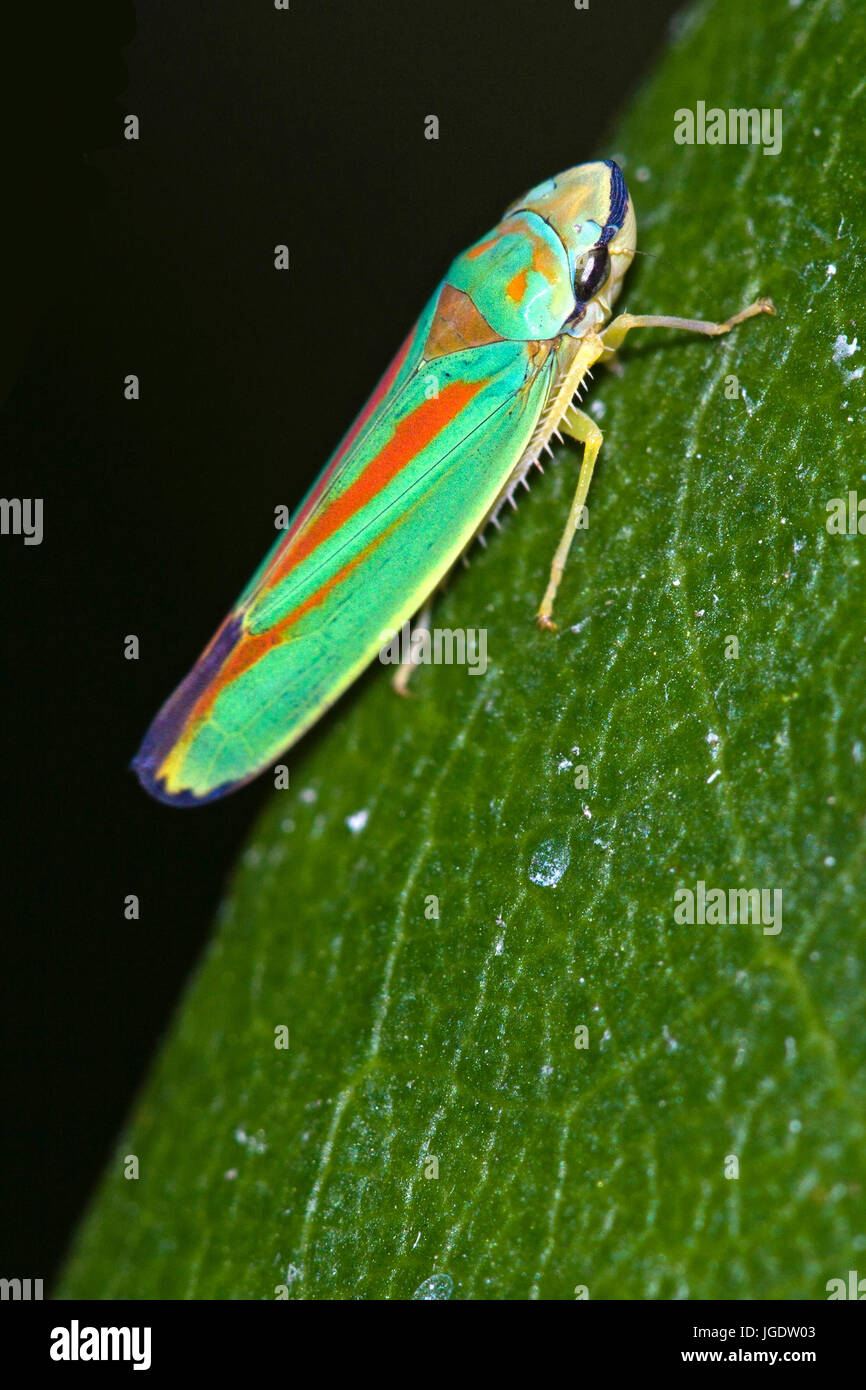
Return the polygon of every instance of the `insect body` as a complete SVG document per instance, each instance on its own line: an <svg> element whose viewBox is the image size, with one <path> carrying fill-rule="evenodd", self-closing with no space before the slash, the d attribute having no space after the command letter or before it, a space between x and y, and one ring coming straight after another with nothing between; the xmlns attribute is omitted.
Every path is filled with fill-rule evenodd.
<svg viewBox="0 0 866 1390"><path fill-rule="evenodd" d="M270 765L314 723L378 653L385 629L396 630L419 609L472 540L508 499L554 436L563 430L585 446L577 488L538 614L539 625L551 628L554 597L586 497L603 435L573 401L593 363L610 359L632 327L669 326L719 335L755 313L774 312L769 300L759 300L723 323L653 316L609 318L635 250L636 219L621 171L612 160L581 165L539 185L510 207L497 227L456 259L365 407L307 496L290 528L275 545L187 677L158 713L132 766L155 797L175 805L197 805L230 792Z"/></svg>

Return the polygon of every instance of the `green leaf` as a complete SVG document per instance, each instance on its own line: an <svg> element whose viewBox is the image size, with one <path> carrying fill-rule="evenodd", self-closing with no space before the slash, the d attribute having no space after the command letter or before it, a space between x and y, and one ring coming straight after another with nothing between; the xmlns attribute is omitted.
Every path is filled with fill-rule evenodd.
<svg viewBox="0 0 866 1390"><path fill-rule="evenodd" d="M379 666L293 763L294 790L275 795L243 858L211 949L78 1241L60 1292L105 1297L290 1297L571 1298L584 1285L592 1298L825 1297L825 1281L866 1263L863 1217L864 1072L864 842L865 536L829 533L827 502L866 490L862 330L865 12L853 4L729 1L692 15L604 153L622 159L637 207L641 247L661 256L633 267L625 301L630 311L723 317L763 292L774 297L779 317L751 321L720 341L647 331L626 345L624 376L597 378L591 398L606 435L590 508L558 598L559 635L537 633L532 621L574 484L576 451L567 448L485 552L451 586L435 617L437 627L486 627L490 667L483 677L449 665L418 670L414 700L398 701ZM716 105L782 108L784 148L674 144L675 111ZM678 924L674 893L702 884L782 893L781 926ZM140 1180L124 1180L121 1154L139 1157ZM274 1047L278 1026L289 1027L289 1049Z"/></svg>

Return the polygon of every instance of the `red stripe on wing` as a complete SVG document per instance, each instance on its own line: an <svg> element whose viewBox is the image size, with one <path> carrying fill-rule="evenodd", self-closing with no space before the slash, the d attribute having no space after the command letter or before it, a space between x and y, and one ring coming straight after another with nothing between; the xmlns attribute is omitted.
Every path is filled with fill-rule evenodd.
<svg viewBox="0 0 866 1390"><path fill-rule="evenodd" d="M321 605L332 591L342 583L401 523L403 517L398 517L363 549L295 608L266 631L256 634L242 630L234 646L215 675L195 703L184 721L190 731L208 714L222 690L252 667L271 650L285 641L288 630L311 610Z"/></svg>
<svg viewBox="0 0 866 1390"><path fill-rule="evenodd" d="M489 384L485 379L477 382L456 381L448 384L436 398L424 401L397 424L389 441L356 478L301 530L299 518L273 562L262 578L258 594L271 588L349 521L371 501L442 431L447 428L476 395Z"/></svg>
<svg viewBox="0 0 866 1390"><path fill-rule="evenodd" d="M391 388L399 373L415 338L416 328L412 329L360 414L352 425L326 470L316 484L304 505L299 511L287 539L295 533L306 521L329 484L334 472Z"/></svg>

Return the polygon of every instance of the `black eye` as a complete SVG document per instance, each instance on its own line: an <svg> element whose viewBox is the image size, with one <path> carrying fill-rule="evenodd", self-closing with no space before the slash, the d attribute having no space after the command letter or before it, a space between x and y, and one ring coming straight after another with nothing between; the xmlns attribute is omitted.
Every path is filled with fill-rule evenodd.
<svg viewBox="0 0 866 1390"><path fill-rule="evenodd" d="M575 285L575 292L578 299L585 302L595 294L607 278L610 270L609 254L606 246L589 251L577 265Z"/></svg>

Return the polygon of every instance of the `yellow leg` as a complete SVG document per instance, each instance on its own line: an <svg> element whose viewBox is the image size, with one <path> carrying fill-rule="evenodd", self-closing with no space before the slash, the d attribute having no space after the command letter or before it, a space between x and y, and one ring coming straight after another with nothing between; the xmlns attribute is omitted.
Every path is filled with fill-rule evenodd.
<svg viewBox="0 0 866 1390"><path fill-rule="evenodd" d="M552 618L553 603L587 496L595 464L603 439L602 433L589 416L574 407L569 407L559 426L576 441L584 444L584 453L576 490L567 522L552 563L550 578L537 617L538 625L546 630L557 630ZM616 367L615 353L632 328L668 327L677 328L713 336L724 334L743 321L763 313L775 314L775 308L769 298L760 298L722 323L668 316L622 314L612 321L599 336L604 354L594 353L590 360L599 359Z"/></svg>
<svg viewBox="0 0 866 1390"><path fill-rule="evenodd" d="M537 617L539 627L555 632L557 626L552 619L553 602L562 577L574 535L581 518L597 457L603 441L603 434L593 420L584 412L572 406L568 409L559 426L574 440L585 445L577 486L566 525L554 556L551 568L550 577Z"/></svg>
<svg viewBox="0 0 866 1390"><path fill-rule="evenodd" d="M664 327L677 328L713 336L724 334L743 321L763 313L776 314L771 299L761 298L722 323L677 317L646 315L636 316L625 313L614 319L600 335L607 353L614 353L622 343L625 337L633 328L647 327Z"/></svg>

